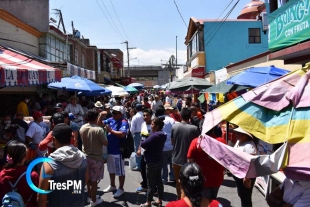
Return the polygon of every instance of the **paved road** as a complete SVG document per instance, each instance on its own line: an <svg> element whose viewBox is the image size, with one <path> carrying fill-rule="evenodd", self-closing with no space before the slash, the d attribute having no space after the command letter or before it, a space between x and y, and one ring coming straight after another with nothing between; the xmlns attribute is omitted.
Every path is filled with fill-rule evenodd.
<svg viewBox="0 0 310 207"><path fill-rule="evenodd" d="M146 201L146 197L141 192L140 194L135 192L136 188L139 187L139 182L141 181L140 172L134 172L130 170L128 166L128 162L126 162L125 171L126 169L126 175L125 188L126 192L123 196L118 199L114 199L112 193L107 193L105 194L101 191L109 185L109 176L105 165L105 175L103 180L99 184L98 194L103 198L104 202L97 207L107 207L134 206L138 206ZM241 206L239 196L238 198L236 186L234 181L231 177L225 176L225 179L219 191L218 200L222 203L224 207L237 207ZM164 194L164 206L170 201L176 199L176 191L173 183L168 183L168 185L165 185ZM268 206L265 201L264 196L255 188L252 195L253 203L253 207L266 207Z"/></svg>

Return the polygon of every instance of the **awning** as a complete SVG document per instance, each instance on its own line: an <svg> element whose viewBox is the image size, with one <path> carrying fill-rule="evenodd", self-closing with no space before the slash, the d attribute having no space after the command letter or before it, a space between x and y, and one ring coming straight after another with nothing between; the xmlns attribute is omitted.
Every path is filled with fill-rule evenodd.
<svg viewBox="0 0 310 207"><path fill-rule="evenodd" d="M0 86L4 87L13 86L17 86L38 85L45 84L61 80L61 70L53 68L47 65L41 63L30 58L13 51L4 48L4 47L0 46Z"/></svg>

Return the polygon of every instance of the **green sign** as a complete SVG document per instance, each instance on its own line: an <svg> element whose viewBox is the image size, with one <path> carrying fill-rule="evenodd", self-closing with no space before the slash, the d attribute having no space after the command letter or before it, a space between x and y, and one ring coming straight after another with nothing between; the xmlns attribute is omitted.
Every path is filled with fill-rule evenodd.
<svg viewBox="0 0 310 207"><path fill-rule="evenodd" d="M310 4L310 0L290 0L289 2L272 13L268 15L269 23L269 47L270 51L274 51L282 49L306 40L310 38L310 7L309 9Z"/></svg>

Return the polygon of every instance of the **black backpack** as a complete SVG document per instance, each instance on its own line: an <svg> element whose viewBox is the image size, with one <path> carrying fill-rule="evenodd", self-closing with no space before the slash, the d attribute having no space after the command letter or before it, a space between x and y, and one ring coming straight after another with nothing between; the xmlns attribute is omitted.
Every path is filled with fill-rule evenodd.
<svg viewBox="0 0 310 207"><path fill-rule="evenodd" d="M130 129L127 133L126 137L120 140L120 151L122 155L122 159L127 159L131 157L132 152L134 152L134 140L132 135L130 131Z"/></svg>

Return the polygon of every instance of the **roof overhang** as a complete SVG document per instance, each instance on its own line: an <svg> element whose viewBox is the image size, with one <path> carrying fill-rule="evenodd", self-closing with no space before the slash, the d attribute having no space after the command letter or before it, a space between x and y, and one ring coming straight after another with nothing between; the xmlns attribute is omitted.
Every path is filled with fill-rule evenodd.
<svg viewBox="0 0 310 207"><path fill-rule="evenodd" d="M305 41L307 42L300 43L296 45L277 51L270 54L269 55L269 59L274 60L284 60L284 63L287 64L301 64L309 62L310 58L310 41Z"/></svg>

